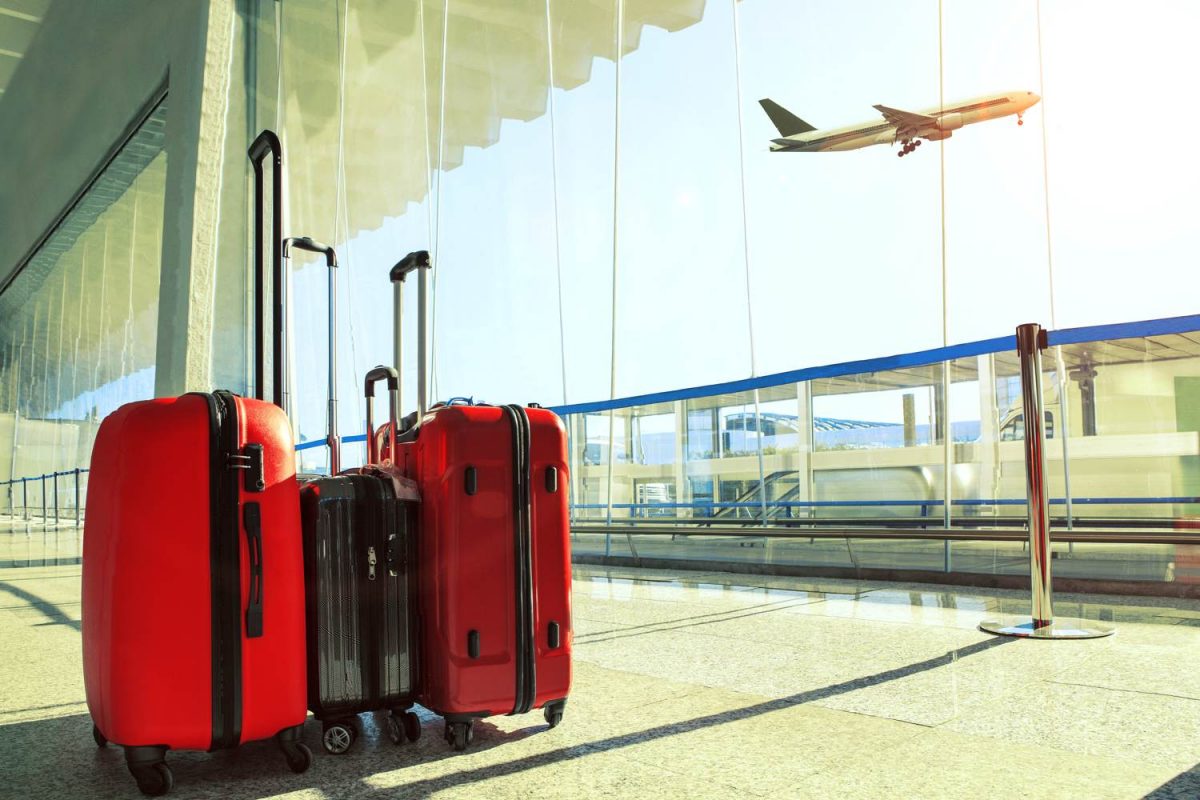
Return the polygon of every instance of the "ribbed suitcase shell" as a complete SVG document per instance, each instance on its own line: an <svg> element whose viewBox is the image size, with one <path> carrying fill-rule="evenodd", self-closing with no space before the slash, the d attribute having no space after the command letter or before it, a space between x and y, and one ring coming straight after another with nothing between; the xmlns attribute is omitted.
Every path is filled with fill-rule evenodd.
<svg viewBox="0 0 1200 800"><path fill-rule="evenodd" d="M422 674L419 701L443 716L482 716L514 713L517 702L518 638L519 611L515 540L513 432L504 408L491 406L452 406L439 408L423 420L415 441L398 446L407 473L418 481L423 499L418 549ZM571 679L570 557L567 494L566 431L559 417L547 410L528 407L531 517L534 663L535 692L531 709L568 697ZM471 656L470 633L477 632L478 653ZM558 647L552 646L550 628L557 625ZM473 472L474 492L467 493L468 472ZM553 491L547 473L553 471Z"/></svg>
<svg viewBox="0 0 1200 800"><path fill-rule="evenodd" d="M268 403L235 396L237 448L253 442L263 445L264 491L247 491L238 472L236 496L210 493L215 480L228 480L227 449L213 440L213 395L193 395L125 404L102 422L93 451L86 511L83 562L83 658L87 703L95 725L109 741L126 746L165 746L175 749L205 750L269 737L306 719L304 592L298 496L290 428L284 412ZM245 618L249 603L250 561L243 511L248 503L257 503L261 509L263 635L248 639ZM219 620L213 587L236 589L236 600ZM219 679L223 669L234 668L240 692L226 694ZM218 535L212 523L214 513L233 525ZM222 638L234 646L219 661L213 658ZM225 737L213 728L218 713L224 718ZM218 549L213 537L225 537Z"/></svg>
<svg viewBox="0 0 1200 800"><path fill-rule="evenodd" d="M376 709L408 709L415 693L415 637L413 618L413 527L416 521L416 503L397 499L390 481L375 475L350 475L312 480L301 487L301 504L307 587L309 709L321 720L333 720ZM370 576L369 553L374 548L376 560L374 580Z"/></svg>

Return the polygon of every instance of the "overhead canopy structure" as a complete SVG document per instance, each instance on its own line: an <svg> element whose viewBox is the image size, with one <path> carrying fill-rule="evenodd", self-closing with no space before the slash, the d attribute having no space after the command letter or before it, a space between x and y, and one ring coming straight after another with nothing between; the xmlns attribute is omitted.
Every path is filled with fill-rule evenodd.
<svg viewBox="0 0 1200 800"><path fill-rule="evenodd" d="M502 3L474 0L354 0L346 4L329 0L290 0L282 5L281 87L284 96L281 123L285 139L291 222L295 230L331 231L340 209L343 218L336 226L345 239L380 226L385 218L397 216L429 194L432 169L450 170L462 165L466 148L486 148L498 142L503 120L530 122L547 113L550 88L570 90L589 82L596 59L613 61L617 51L616 0L512 0ZM625 55L637 49L646 25L677 32L702 20L706 0L625 0L622 46Z"/></svg>
<svg viewBox="0 0 1200 800"><path fill-rule="evenodd" d="M615 0L514 0L502 3L475 0L311 0L261 4L260 11L278 15L279 29L267 21L247 36L248 72L234 71L232 81L247 79L257 114L244 131L232 126L226 135L248 141L227 143L226 158L236 158L258 127L279 127L285 140L290 229L340 241L379 227L428 195L432 170L460 167L466 150L497 144L503 120L531 121L547 113L550 86L571 90L590 81L594 60L616 58ZM166 188L165 113L153 114L0 294L0 318L8 322L0 332L0 370L7 388L0 403L34 417L62 413L65 404L155 365L160 253ZM56 57L54 26L72 24L69 6L50 8L52 0L0 0L0 91L23 62ZM677 31L702 19L706 0L625 0L623 51L635 51L646 24ZM115 314L115 292L127 296Z"/></svg>

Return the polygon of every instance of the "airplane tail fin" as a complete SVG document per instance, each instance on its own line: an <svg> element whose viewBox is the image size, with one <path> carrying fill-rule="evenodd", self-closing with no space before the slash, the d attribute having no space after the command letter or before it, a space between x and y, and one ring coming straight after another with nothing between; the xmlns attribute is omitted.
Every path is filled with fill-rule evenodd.
<svg viewBox="0 0 1200 800"><path fill-rule="evenodd" d="M785 137L817 130L814 126L807 123L768 98L758 101L781 135Z"/></svg>

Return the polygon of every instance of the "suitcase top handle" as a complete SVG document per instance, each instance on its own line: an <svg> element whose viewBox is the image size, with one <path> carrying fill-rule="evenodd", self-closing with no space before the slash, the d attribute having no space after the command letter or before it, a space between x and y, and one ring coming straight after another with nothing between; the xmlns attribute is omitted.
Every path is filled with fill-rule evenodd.
<svg viewBox="0 0 1200 800"><path fill-rule="evenodd" d="M426 358L427 276L431 269L430 253L426 250L412 251L397 262L390 271L390 279L393 285L394 320L393 363L398 371L403 372L402 319L404 283L409 272L418 271L417 362L417 412L418 420L424 416L427 408ZM397 404L397 418L402 414Z"/></svg>
<svg viewBox="0 0 1200 800"><path fill-rule="evenodd" d="M325 254L327 267L338 267L336 255L333 247L315 241L309 237L291 237L283 240L282 247L282 257L289 258L289 248L294 248L311 252Z"/></svg>
<svg viewBox="0 0 1200 800"><path fill-rule="evenodd" d="M379 444L376 440L373 417L374 384L382 379L386 379L389 395L389 417L388 436L389 452L394 463L396 458L396 441L398 405L399 379L397 370L380 364L366 374L364 384L364 393L366 401L366 426L367 464L375 464L380 461Z"/></svg>
<svg viewBox="0 0 1200 800"><path fill-rule="evenodd" d="M272 181L271 254L271 279L273 301L271 315L273 358L273 402L282 408L286 408L284 348L283 336L285 303L283 297L284 287L280 244L282 237L282 147L278 137L272 130L263 130L247 150L254 171L255 223L254 253L255 315L255 397L265 400L266 370L266 285L267 279L264 242L264 161L268 155L272 156Z"/></svg>
<svg viewBox="0 0 1200 800"><path fill-rule="evenodd" d="M393 266L390 272L390 280L393 282L402 281L406 278L408 273L421 268L429 268L431 265L429 252L424 250L419 250L408 254Z"/></svg>
<svg viewBox="0 0 1200 800"><path fill-rule="evenodd" d="M336 341L337 321L336 278L337 257L333 248L307 237L291 237L283 240L281 248L282 260L289 260L289 248L324 254L328 270L328 388L327 444L329 453L330 476L340 473L340 441L337 434L337 395L336 386L337 364L337 345Z"/></svg>
<svg viewBox="0 0 1200 800"><path fill-rule="evenodd" d="M398 390L398 374L396 370L390 367L378 365L366 374L364 384L364 396L371 399L374 395L374 384L380 380L386 379L389 392Z"/></svg>

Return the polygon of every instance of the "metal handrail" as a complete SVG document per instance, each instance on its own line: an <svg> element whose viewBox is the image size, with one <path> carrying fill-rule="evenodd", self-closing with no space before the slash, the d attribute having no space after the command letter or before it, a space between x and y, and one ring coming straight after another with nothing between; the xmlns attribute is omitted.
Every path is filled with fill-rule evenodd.
<svg viewBox="0 0 1200 800"><path fill-rule="evenodd" d="M629 535L785 539L870 539L964 541L1028 541L1028 532L1011 528L949 528L903 529L871 527L803 528L768 526L749 529L744 527L702 527L631 525L575 525L570 526L572 534ZM1130 529L1107 529L1066 528L1052 532L1051 539L1056 542L1081 543L1200 545L1200 531L1192 535L1176 532Z"/></svg>
<svg viewBox="0 0 1200 800"><path fill-rule="evenodd" d="M57 478L68 476L74 476L74 501L73 505L75 525L80 525L82 507L80 485L80 479L83 474L90 472L90 468L79 467L72 470L56 471L34 476L26 476L0 481L0 485L9 487L9 505L10 517L17 508L11 488L19 483L22 487L22 500L21 509L25 520L30 519L29 509L28 488L30 482L41 485L41 501L42 511L41 518L44 522L49 519L51 509L47 504L46 480L53 481L53 517L56 525L61 521L59 499L60 492Z"/></svg>

